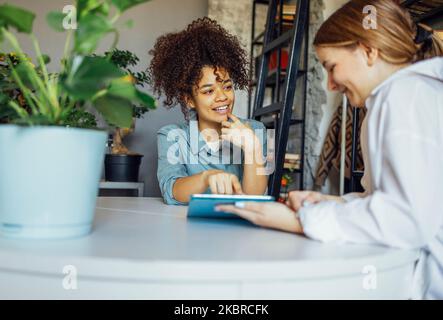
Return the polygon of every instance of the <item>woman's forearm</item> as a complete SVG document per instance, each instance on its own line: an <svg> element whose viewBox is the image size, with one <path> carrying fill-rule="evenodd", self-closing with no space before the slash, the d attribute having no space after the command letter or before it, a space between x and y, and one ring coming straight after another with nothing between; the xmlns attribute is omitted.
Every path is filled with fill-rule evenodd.
<svg viewBox="0 0 443 320"><path fill-rule="evenodd" d="M253 150L251 153L246 154L250 156L245 156L245 161L243 169L243 173L242 186L244 193L252 195L263 195L266 189L268 181L268 176L264 174L265 170L264 163L259 162L262 159L261 144L257 144L260 148L255 154ZM245 152L249 152L246 149Z"/></svg>

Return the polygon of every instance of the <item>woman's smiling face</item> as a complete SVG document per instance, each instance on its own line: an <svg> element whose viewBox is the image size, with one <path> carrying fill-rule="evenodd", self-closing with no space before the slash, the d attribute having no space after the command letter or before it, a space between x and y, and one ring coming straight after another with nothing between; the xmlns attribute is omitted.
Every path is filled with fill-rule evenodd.
<svg viewBox="0 0 443 320"><path fill-rule="evenodd" d="M361 48L352 49L328 47L316 47L317 56L327 72L328 76L328 90L333 91L337 91L346 95L351 105L357 107L363 107L366 99L369 95L373 86L369 85L372 72L368 66L367 59L364 52Z"/></svg>
<svg viewBox="0 0 443 320"><path fill-rule="evenodd" d="M232 113L235 99L233 84L228 72L223 68L215 68L208 66L202 67L202 76L198 84L194 86L192 99L189 99L188 103L189 107L195 109L198 115L199 123L203 124L204 123L210 126L215 123L219 124L224 121L228 121L228 113Z"/></svg>

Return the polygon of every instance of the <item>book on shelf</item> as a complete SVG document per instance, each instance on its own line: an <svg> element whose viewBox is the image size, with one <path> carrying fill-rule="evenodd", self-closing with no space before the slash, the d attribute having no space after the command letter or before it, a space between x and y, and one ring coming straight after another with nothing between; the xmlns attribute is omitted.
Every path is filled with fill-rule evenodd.
<svg viewBox="0 0 443 320"><path fill-rule="evenodd" d="M300 163L289 163L285 162L283 166L284 169L295 170L300 169Z"/></svg>
<svg viewBox="0 0 443 320"><path fill-rule="evenodd" d="M296 161L301 159L300 154L286 153L285 156L285 162L286 160L291 161Z"/></svg>
<svg viewBox="0 0 443 320"><path fill-rule="evenodd" d="M283 167L285 169L295 170L296 169L300 169L300 167L301 159L300 154L288 153L286 153Z"/></svg>
<svg viewBox="0 0 443 320"><path fill-rule="evenodd" d="M292 5L284 4L283 6L283 10L282 14L283 20L290 20L290 21L294 20L294 18L296 14L296 5ZM278 6L277 10L276 21L280 20L279 19L280 13L280 6Z"/></svg>

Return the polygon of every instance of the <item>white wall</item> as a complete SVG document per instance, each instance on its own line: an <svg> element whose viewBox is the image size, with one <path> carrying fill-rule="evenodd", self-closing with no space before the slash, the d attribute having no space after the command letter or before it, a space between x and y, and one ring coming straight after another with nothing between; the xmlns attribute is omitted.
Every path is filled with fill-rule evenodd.
<svg viewBox="0 0 443 320"><path fill-rule="evenodd" d="M141 59L137 69L144 70L148 67L150 59L148 51L152 48L157 37L168 32L179 31L195 19L207 15L207 0L153 0L133 8L126 12L120 20L121 25L130 18L134 20L134 29L122 28L118 48L132 51ZM145 181L145 196L160 196L156 174L157 166L157 153L156 132L163 125L182 121L183 117L179 109L167 111L162 106L161 101L157 110L147 113L144 119L137 120L136 131L125 140L131 150L145 155L141 167L140 178ZM50 55L52 59L49 69L53 71L58 70L58 63L62 55L65 37L63 33L56 33L47 26L45 18L47 12L55 10L61 11L64 6L74 1L50 0L14 0L11 4L24 7L35 12L37 16L34 26L34 32L40 41L42 52ZM113 37L108 37L101 45L99 51L106 50L111 43ZM22 48L27 52L32 52L30 43L26 40ZM24 41L26 37L20 36Z"/></svg>

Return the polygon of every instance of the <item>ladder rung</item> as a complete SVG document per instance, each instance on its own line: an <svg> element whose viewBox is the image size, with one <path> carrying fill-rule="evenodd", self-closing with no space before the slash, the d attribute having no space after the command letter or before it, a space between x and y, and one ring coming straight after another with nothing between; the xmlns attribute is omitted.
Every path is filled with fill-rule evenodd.
<svg viewBox="0 0 443 320"><path fill-rule="evenodd" d="M259 34L259 35L254 38L253 43L257 44L258 42L262 43L262 41L260 41L264 36L264 31Z"/></svg>
<svg viewBox="0 0 443 320"><path fill-rule="evenodd" d="M291 173L300 173L303 171L300 169L292 169ZM285 171L290 171L290 169L288 169L284 168Z"/></svg>
<svg viewBox="0 0 443 320"><path fill-rule="evenodd" d="M274 71L270 73L269 73L267 77L266 78L266 86L269 87L274 87L276 84L276 72ZM286 70L282 68L281 73L282 71L280 81L282 83L284 83L286 75ZM297 74L297 78L302 76L306 74L306 71L304 70L299 70ZM251 86L256 86L257 84L257 80L254 80L251 82Z"/></svg>
<svg viewBox="0 0 443 320"><path fill-rule="evenodd" d="M282 107L282 103L281 102L277 102L265 107L259 109L255 111L254 117L261 116L274 113L276 112L280 112Z"/></svg>
<svg viewBox="0 0 443 320"><path fill-rule="evenodd" d="M304 120L300 119L291 119L290 121L290 125L292 125L303 124L304 122Z"/></svg>
<svg viewBox="0 0 443 320"><path fill-rule="evenodd" d="M266 128L271 129L275 129L274 125L275 123L275 119L273 118L271 119L260 119L260 123L261 121L265 126ZM304 120L300 119L291 119L290 121L290 125L297 125L304 124Z"/></svg>
<svg viewBox="0 0 443 320"><path fill-rule="evenodd" d="M294 31L290 30L288 31L287 31L277 38L272 41L267 45L265 47L263 50L263 54L269 53L270 52L274 50L274 49L283 45L290 40L291 40L293 32Z"/></svg>

